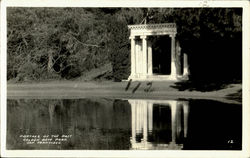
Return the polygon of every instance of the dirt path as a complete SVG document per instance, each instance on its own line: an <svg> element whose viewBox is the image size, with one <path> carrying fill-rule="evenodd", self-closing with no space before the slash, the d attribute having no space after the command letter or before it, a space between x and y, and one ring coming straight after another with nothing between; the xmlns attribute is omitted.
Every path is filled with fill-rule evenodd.
<svg viewBox="0 0 250 158"><path fill-rule="evenodd" d="M8 98L86 98L99 97L120 98L124 98L131 99L129 98L140 99L207 99L221 101L230 103L234 103L241 104L241 102L233 98L228 97L229 94L236 94L242 88L241 84L232 84L226 88L220 90L207 92L193 91L187 91L189 90L182 91L178 91L178 89L170 87L175 84L172 82L154 82L148 93L144 91L148 86L146 82L141 82L137 90L135 90L135 87L138 86L139 82L132 82L127 91L125 89L128 83L129 82L112 82L108 81L98 82L91 82L69 81L54 81L50 82L32 83L27 83L7 84L7 94Z"/></svg>

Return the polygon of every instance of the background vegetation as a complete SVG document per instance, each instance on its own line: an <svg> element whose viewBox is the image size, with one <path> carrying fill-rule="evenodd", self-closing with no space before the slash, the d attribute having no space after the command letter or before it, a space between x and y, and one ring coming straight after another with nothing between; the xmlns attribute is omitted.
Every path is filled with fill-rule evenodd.
<svg viewBox="0 0 250 158"><path fill-rule="evenodd" d="M60 8L7 8L7 30L8 42L7 57L8 57L7 74L8 80L21 81L57 79L67 79L80 78L92 70L104 67L108 69L95 77L103 79L111 79L117 81L127 78L130 73L130 50L129 31L126 25L133 24L140 24L145 17L148 23L160 23L175 22L177 25L177 38L180 42L183 51L189 54L190 71L192 75L190 77L192 81L207 82L213 82L241 80L242 63L242 9L238 8L209 8L205 9L201 8L183 8L181 9L159 8Z"/></svg>

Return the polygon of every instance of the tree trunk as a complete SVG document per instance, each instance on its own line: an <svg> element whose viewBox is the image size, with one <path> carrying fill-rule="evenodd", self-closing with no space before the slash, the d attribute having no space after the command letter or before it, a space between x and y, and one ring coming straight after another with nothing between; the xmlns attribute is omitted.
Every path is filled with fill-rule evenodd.
<svg viewBox="0 0 250 158"><path fill-rule="evenodd" d="M53 60L52 51L49 50L48 53L48 63L47 70L48 72L52 72L53 63L52 58Z"/></svg>

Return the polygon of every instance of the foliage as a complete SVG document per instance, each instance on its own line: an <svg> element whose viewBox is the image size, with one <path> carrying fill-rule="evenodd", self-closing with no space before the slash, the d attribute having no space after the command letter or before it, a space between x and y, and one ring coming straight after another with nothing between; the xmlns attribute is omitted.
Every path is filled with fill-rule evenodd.
<svg viewBox="0 0 250 158"><path fill-rule="evenodd" d="M15 79L19 81L29 80L59 79L64 78L69 79L78 77L93 69L101 67L106 64L111 63L113 72L112 76L115 81L127 78L130 73L130 52L129 31L126 25L145 23L159 23L176 22L178 34L176 38L180 41L182 52L188 53L190 58L190 68L193 79L201 79L201 75L207 80L215 70L218 70L218 75L232 74L231 78L235 76L241 77L241 65L242 9L236 8L183 8L179 9L167 8L7 8L7 28L8 44L7 55L8 59L7 72L8 79ZM199 71L200 67L205 71Z"/></svg>
<svg viewBox="0 0 250 158"><path fill-rule="evenodd" d="M107 54L104 48L107 40L107 33L104 25L104 21L84 9L68 8L8 8L8 75L8 79L17 78L20 80L26 79L20 76L29 76L29 79L33 80L49 78L59 76L55 78L68 78L77 77L87 70L98 67L108 62L107 58ZM26 66L28 63L34 66ZM36 77L37 73L42 73Z"/></svg>

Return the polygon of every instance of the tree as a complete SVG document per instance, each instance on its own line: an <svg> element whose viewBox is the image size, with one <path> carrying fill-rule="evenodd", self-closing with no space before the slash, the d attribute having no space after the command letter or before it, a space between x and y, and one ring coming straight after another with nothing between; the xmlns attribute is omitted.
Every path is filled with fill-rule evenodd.
<svg viewBox="0 0 250 158"><path fill-rule="evenodd" d="M15 78L18 80L34 80L50 78L68 78L68 79L80 76L83 73L93 68L99 67L108 62L106 47L107 36L106 27L101 16L98 16L96 12L90 11L84 8L8 8L8 14L7 18L8 24L8 79Z"/></svg>
<svg viewBox="0 0 250 158"><path fill-rule="evenodd" d="M8 79L25 80L56 79L60 79L64 78L69 79L78 77L94 68L98 68L108 63L112 63L113 69L113 78L116 80L126 79L130 73L130 50L129 31L127 25L146 23L166 23L173 22L177 24L177 36L182 52L186 53L189 57L190 69L192 76L191 80L203 81L216 81L222 77L223 81L237 79L241 79L241 67L242 9L238 8L137 8L7 8L7 36L8 41L7 46L7 55L8 59L7 72ZM162 42L155 42L160 47Z"/></svg>

